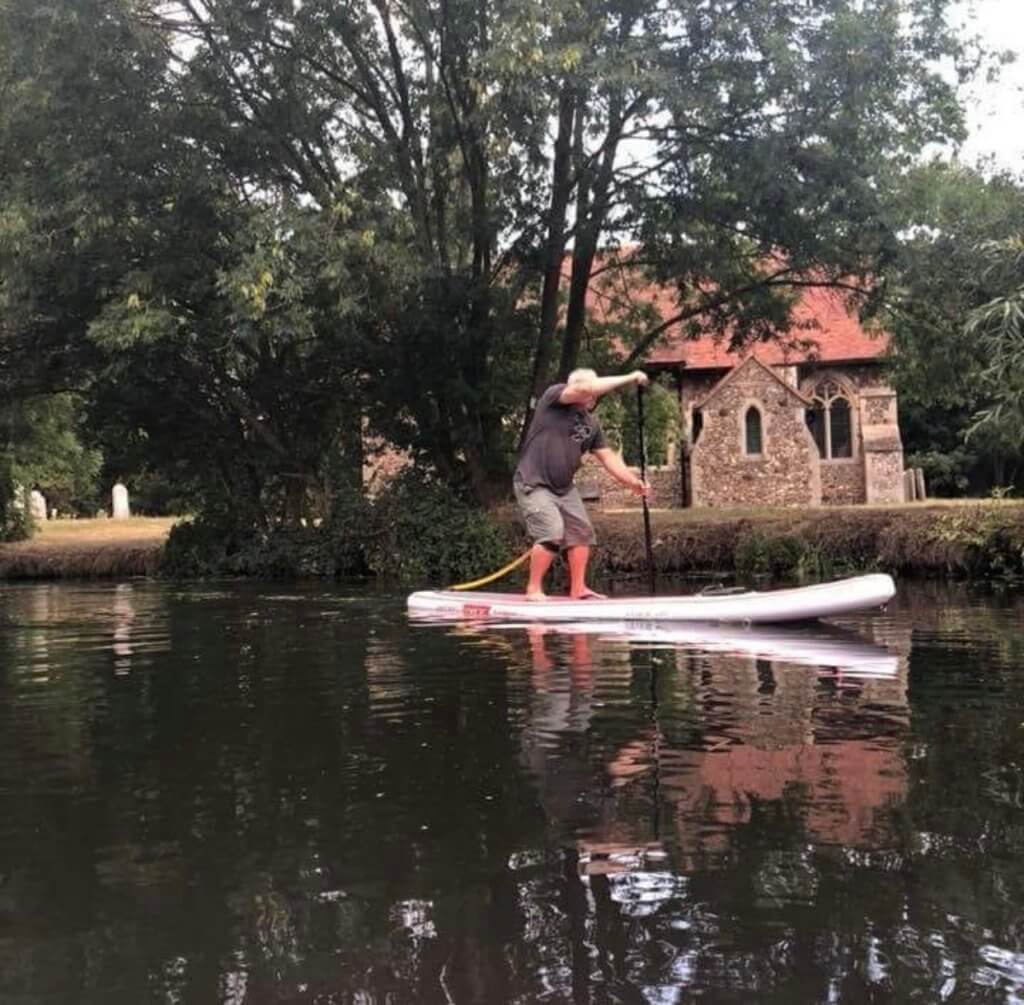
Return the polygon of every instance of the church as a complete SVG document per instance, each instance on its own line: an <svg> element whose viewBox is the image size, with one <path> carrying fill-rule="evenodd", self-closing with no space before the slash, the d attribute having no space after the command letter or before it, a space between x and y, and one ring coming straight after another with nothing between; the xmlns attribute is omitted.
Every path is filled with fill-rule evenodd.
<svg viewBox="0 0 1024 1005"><path fill-rule="evenodd" d="M665 375L678 396L682 434L666 465L650 470L658 504L708 507L816 506L904 502L904 459L898 422L896 393L888 382L885 360L889 344L886 334L866 331L848 309L844 299L826 288L807 288L795 306L793 328L800 337L783 336L733 352L727 339L708 335L694 339L671 333L643 360L648 373ZM601 504L614 506L626 501L602 483L598 492Z"/></svg>

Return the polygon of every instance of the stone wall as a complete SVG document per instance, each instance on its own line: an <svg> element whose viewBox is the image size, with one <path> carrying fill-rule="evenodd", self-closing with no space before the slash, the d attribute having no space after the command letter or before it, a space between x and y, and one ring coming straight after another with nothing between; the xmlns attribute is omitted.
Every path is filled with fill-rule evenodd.
<svg viewBox="0 0 1024 1005"><path fill-rule="evenodd" d="M756 360L749 358L721 382L704 404L702 434L690 453L694 505L710 507L816 506L821 503L822 491L817 449L805 421L805 403L797 393ZM746 456L744 442L744 416L752 404L761 411L763 450L759 456Z"/></svg>
<svg viewBox="0 0 1024 1005"><path fill-rule="evenodd" d="M822 496L821 501L823 505L853 505L865 502L865 479L863 459L858 449L857 456L851 459L820 460Z"/></svg>
<svg viewBox="0 0 1024 1005"><path fill-rule="evenodd" d="M865 501L871 503L893 503L905 501L905 492L903 482L904 457L898 422L896 394L890 387L877 386L863 391L860 400L860 417L864 458L865 484Z"/></svg>
<svg viewBox="0 0 1024 1005"><path fill-rule="evenodd" d="M588 505L596 505L603 509L641 507L641 499L620 484L593 458L586 457L576 478L576 484ZM659 507L680 507L680 472L676 464L661 466L648 466L646 474L652 489L651 505ZM639 476L639 467L632 467L633 471Z"/></svg>

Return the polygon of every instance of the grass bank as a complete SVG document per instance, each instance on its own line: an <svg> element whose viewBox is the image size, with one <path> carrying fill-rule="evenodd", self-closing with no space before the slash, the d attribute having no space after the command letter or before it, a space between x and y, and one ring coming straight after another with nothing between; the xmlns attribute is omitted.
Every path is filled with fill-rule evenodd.
<svg viewBox="0 0 1024 1005"><path fill-rule="evenodd" d="M0 579L106 578L153 575L158 572L162 548L175 518L134 517L126 520L94 519L48 521L27 541L0 545Z"/></svg>
<svg viewBox="0 0 1024 1005"><path fill-rule="evenodd" d="M878 570L902 575L983 578L1024 578L1024 503L1004 501L951 501L886 507L834 507L798 510L652 510L652 538L656 566L662 573L681 574L734 571L742 575L796 576L817 579L854 572ZM642 515L638 510L595 513L595 524L602 543L594 558L605 574L633 573L646 568Z"/></svg>
<svg viewBox="0 0 1024 1005"><path fill-rule="evenodd" d="M957 501L890 507L843 507L800 510L652 510L652 538L656 565L661 574L706 574L820 579L874 569L907 576L1024 579L1024 503L1004 501ZM134 518L130 520L61 520L48 523L29 541L0 546L0 579L41 579L152 576L160 573L163 546L173 518ZM600 543L593 556L594 573L606 576L640 575L646 571L642 514L637 509L593 512ZM509 543L509 557L525 544L513 509L505 509L495 517ZM466 564L482 576L500 563L493 554L481 555L465 555ZM316 575L317 563L302 565L285 557L271 568L286 576L297 568ZM399 555L382 563L393 569L404 568ZM387 543L389 550L403 547L400 534ZM433 575L418 568L417 581ZM340 546L324 541L317 548ZM279 541L273 546L279 550L288 544Z"/></svg>

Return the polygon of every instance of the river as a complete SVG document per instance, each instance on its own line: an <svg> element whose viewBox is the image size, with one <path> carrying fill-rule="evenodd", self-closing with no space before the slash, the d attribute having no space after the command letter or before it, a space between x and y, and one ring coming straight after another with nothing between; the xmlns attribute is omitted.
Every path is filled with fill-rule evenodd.
<svg viewBox="0 0 1024 1005"><path fill-rule="evenodd" d="M779 1002L1024 1002L1024 601L1016 594L907 582L887 610L825 626L766 631L671 630L663 626L608 626L587 632L538 626L409 623L401 597L354 589L246 584L180 586L141 582L0 586L0 1001L5 1005L207 1003Z"/></svg>

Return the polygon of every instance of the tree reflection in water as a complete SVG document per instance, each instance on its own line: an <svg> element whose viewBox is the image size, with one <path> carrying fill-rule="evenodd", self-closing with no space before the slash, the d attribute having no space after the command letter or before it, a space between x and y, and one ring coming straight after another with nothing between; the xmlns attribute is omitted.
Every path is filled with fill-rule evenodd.
<svg viewBox="0 0 1024 1005"><path fill-rule="evenodd" d="M249 588L197 591L133 584L132 588L76 587L0 591L0 1000L14 1003L662 1001L1010 1001L1024 994L1020 801L1024 708L1020 607L914 595L888 615L845 631L689 642L654 634L472 625L408 626L398 605L322 592Z"/></svg>

